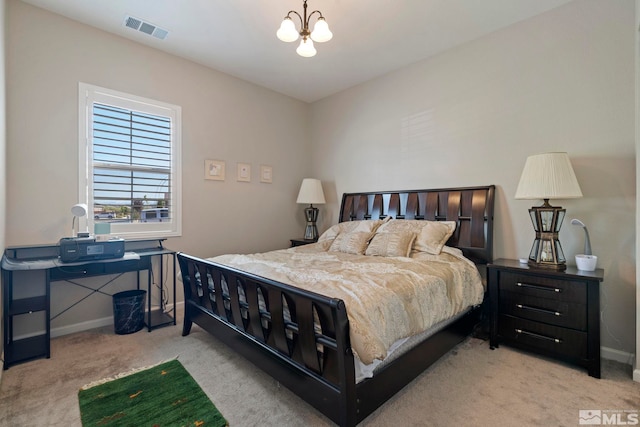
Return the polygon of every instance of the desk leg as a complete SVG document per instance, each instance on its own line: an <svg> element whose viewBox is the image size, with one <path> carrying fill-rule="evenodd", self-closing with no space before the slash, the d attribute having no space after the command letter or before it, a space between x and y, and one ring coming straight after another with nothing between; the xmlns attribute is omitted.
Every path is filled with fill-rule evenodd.
<svg viewBox="0 0 640 427"><path fill-rule="evenodd" d="M148 332L151 332L152 328L151 322L151 318L152 312L151 314L152 294L152 271L153 267L152 258L147 261L149 262L148 266L147 275L147 322Z"/></svg>
<svg viewBox="0 0 640 427"><path fill-rule="evenodd" d="M50 342L51 338L50 329L50 324L51 320L50 311L51 304L50 297L51 282L50 277L50 271L48 268L45 273L45 287L46 308L45 312L46 322L46 328L45 332L46 336L46 358L49 359L51 354L51 347Z"/></svg>
<svg viewBox="0 0 640 427"><path fill-rule="evenodd" d="M177 310L176 305L176 254L175 252L171 254L171 255L173 259L173 275L172 279L173 285L173 325L176 325Z"/></svg>
<svg viewBox="0 0 640 427"><path fill-rule="evenodd" d="M172 324L177 325L175 313L175 305L177 260L175 252L166 251L168 252L145 255L147 264L143 265L147 271L147 310L146 321L149 333L155 328ZM170 301L165 301L164 283L169 273L165 275L164 271L164 267L169 261L169 257L165 263L165 256L170 257L173 261L173 277L172 281L173 295L173 313L165 311ZM152 316L152 292L154 292L154 280L157 284L159 295L159 308ZM153 257L159 257L159 264L158 262L159 273L156 278L154 275ZM167 288L167 292L171 291Z"/></svg>
<svg viewBox="0 0 640 427"><path fill-rule="evenodd" d="M160 295L160 311L163 312L166 308L164 305L164 255L160 255L159 257L160 259L160 263L159 267L160 269L159 273L160 279L159 283Z"/></svg>

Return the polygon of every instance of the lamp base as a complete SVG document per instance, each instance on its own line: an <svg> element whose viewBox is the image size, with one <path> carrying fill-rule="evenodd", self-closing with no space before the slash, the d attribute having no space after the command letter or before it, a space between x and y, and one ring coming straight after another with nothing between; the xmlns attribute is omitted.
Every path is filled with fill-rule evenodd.
<svg viewBox="0 0 640 427"><path fill-rule="evenodd" d="M310 207L305 208L306 225L304 239L307 240L318 240L318 233L316 223L318 215L318 208L313 207L313 205L308 206Z"/></svg>
<svg viewBox="0 0 640 427"><path fill-rule="evenodd" d="M317 229L316 224L306 225L304 239L307 240L317 240L318 238L318 233Z"/></svg>
<svg viewBox="0 0 640 427"><path fill-rule="evenodd" d="M531 267L534 268L540 269L544 269L556 271L563 271L567 268L565 263L557 263L557 264L545 262L537 262L534 260L530 259L527 264Z"/></svg>
<svg viewBox="0 0 640 427"><path fill-rule="evenodd" d="M566 210L560 207L551 206L545 198L543 205L538 207L532 207L529 212L536 235L528 259L528 265L534 268L561 271L566 269L566 261L558 236Z"/></svg>

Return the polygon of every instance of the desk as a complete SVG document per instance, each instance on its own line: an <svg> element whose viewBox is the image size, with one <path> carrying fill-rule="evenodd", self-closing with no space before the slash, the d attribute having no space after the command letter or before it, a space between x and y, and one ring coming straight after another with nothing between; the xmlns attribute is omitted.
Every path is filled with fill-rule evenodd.
<svg viewBox="0 0 640 427"><path fill-rule="evenodd" d="M15 364L42 357L50 358L50 321L54 319L96 293L112 296L101 290L126 272L137 272L137 289L140 289L140 271L147 271L147 308L145 316L145 323L150 333L152 329L171 324L175 325L176 263L175 252L163 247L163 239L125 241L125 255L121 258L72 263L64 263L59 260L59 245L16 246L5 249L1 267L2 275L3 322L4 328L4 362L3 366L5 370ZM159 260L159 297L161 302L165 301L164 288L164 257L171 258L173 263L173 314L158 310L152 310L153 270L153 257ZM50 283L56 281L65 281L92 291L52 317L50 311ZM36 271L44 273L44 282L35 290L39 293L35 296L19 297L14 298L14 274L20 271ZM36 312L43 314L39 332L28 336L14 339L14 325L23 322L34 321ZM116 274L117 275L97 288L92 288L74 281L76 279Z"/></svg>

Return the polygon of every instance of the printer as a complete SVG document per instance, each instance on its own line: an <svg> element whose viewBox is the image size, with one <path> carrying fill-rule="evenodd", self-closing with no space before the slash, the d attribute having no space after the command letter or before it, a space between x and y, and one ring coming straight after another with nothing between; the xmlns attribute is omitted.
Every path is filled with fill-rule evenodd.
<svg viewBox="0 0 640 427"><path fill-rule="evenodd" d="M60 254L60 260L63 262L79 262L106 259L120 258L124 256L125 248L125 243L124 239L115 238L104 241L97 241L92 237L77 237L75 238L63 238L59 240Z"/></svg>

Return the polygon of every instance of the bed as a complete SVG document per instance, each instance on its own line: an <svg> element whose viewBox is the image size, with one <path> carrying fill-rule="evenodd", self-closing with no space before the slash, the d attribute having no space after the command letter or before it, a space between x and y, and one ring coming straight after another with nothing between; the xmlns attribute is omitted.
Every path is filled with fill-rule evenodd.
<svg viewBox="0 0 640 427"><path fill-rule="evenodd" d="M463 254L466 263L473 263L475 274L484 279L485 264L492 261L494 186L443 189L354 193L345 193L342 198L338 224L324 233L317 244L251 256L231 255L203 259L183 253L177 255L181 271L185 301L183 335L189 335L193 323L197 324L280 382L340 426L355 426L437 360L469 335L480 319L482 296L471 303L453 303L458 309L447 309L446 318L433 318L427 330L401 340L384 336L385 347L366 356L357 313L356 304L347 294L354 292L316 292L307 286L314 281L313 269L329 271L331 263L342 256L336 248L341 229L348 230L351 238L363 227L372 231L366 245L373 245L374 237L393 226L403 226L421 221L440 228L446 223L454 226L441 255L448 260ZM396 262L415 268L409 258L379 257L356 253L345 255L353 269L376 257L383 267L361 266L362 271L393 269ZM292 267L281 261L283 257L316 260L313 268ZM422 309L422 317L431 317L430 310L414 302L415 309ZM411 270L408 274L419 280L430 275ZM444 284L446 293L451 294L454 287ZM331 282L322 275L316 283ZM412 243L411 258L417 243ZM393 340L391 348L385 346Z"/></svg>

